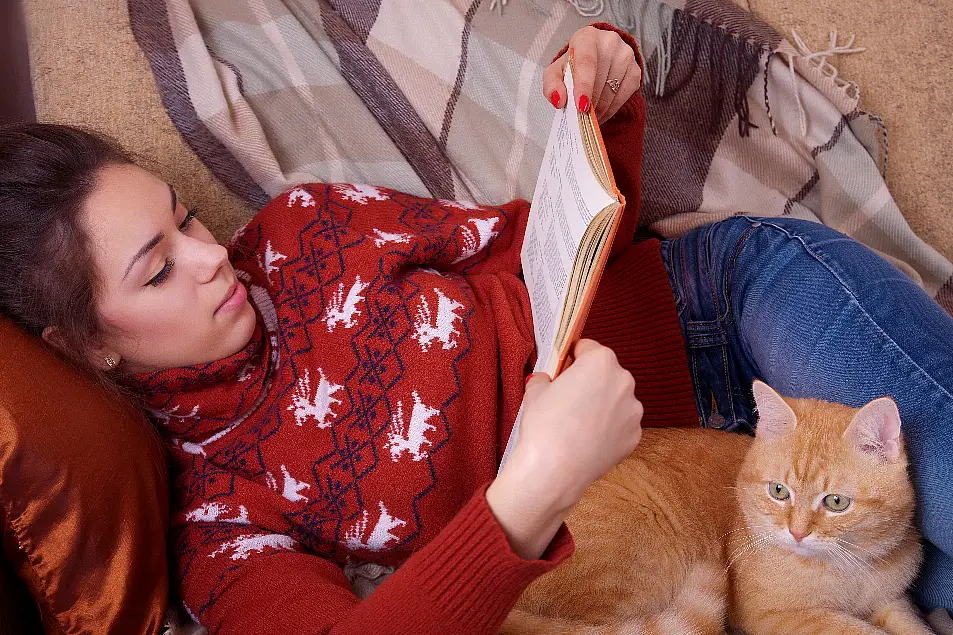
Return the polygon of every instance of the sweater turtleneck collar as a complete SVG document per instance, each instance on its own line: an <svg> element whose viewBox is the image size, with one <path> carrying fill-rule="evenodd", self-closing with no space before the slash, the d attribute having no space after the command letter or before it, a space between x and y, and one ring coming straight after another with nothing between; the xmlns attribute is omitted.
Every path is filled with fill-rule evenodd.
<svg viewBox="0 0 953 635"><path fill-rule="evenodd" d="M278 363L277 333L272 322L263 318L263 312L274 311L270 306L260 307L261 302L270 303L270 298L249 296L256 315L256 325L251 338L240 350L225 358L206 363L151 372L130 374L121 381L141 398L149 414L163 435L170 438L174 444L191 453L204 453L203 446L217 439L246 419L263 401Z"/></svg>

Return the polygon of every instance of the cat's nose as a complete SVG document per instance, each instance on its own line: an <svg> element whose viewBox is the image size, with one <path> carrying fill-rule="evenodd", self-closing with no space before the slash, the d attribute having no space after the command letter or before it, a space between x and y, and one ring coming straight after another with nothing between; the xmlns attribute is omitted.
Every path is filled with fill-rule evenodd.
<svg viewBox="0 0 953 635"><path fill-rule="evenodd" d="M806 530L797 529L789 528L789 532L797 543L801 543L803 540L810 532Z"/></svg>

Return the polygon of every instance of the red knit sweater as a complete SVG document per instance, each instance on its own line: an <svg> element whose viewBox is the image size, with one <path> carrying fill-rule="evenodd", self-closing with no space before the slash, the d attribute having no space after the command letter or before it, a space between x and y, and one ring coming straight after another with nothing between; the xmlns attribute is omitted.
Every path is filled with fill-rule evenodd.
<svg viewBox="0 0 953 635"><path fill-rule="evenodd" d="M252 341L236 355L209 364L130 378L142 390L169 445L177 471L172 551L186 607L214 634L494 634L525 585L572 553L572 538L563 526L540 561L525 561L514 554L485 499L522 398L524 377L532 365L534 339L527 291L521 280L519 253L529 206L524 200L486 208L422 198L370 186L313 184L296 188L272 201L246 227L231 247L232 260L260 316ZM638 94L603 128L611 162L628 205L628 215L589 318L586 335L613 347L624 365L634 373L648 426L697 420L680 328L656 240L630 246L638 208L644 102ZM363 602L353 594L340 566L351 560L400 565L396 572Z"/></svg>

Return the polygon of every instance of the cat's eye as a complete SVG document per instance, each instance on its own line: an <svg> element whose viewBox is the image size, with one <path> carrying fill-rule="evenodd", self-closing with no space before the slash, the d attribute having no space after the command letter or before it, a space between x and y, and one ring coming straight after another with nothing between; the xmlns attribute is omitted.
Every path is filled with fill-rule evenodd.
<svg viewBox="0 0 953 635"><path fill-rule="evenodd" d="M790 492L787 487L782 484L774 482L768 482L768 492L771 497L779 501L784 501L790 498Z"/></svg>
<svg viewBox="0 0 953 635"><path fill-rule="evenodd" d="M823 498L823 505L832 512L843 512L851 505L851 498L838 494L829 494Z"/></svg>

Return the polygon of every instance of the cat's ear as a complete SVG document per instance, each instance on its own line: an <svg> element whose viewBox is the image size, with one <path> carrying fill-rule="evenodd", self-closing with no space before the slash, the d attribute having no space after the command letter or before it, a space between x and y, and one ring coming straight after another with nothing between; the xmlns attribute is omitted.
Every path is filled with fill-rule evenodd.
<svg viewBox="0 0 953 635"><path fill-rule="evenodd" d="M890 397L882 397L869 403L859 410L845 432L844 437L850 441L856 449L864 453L878 456L889 461L896 460L900 453L900 415L895 402Z"/></svg>
<svg viewBox="0 0 953 635"><path fill-rule="evenodd" d="M796 427L796 417L794 412L781 396L765 383L755 379L752 387L758 414L758 423L756 429L756 436L760 438L779 438L791 432Z"/></svg>

